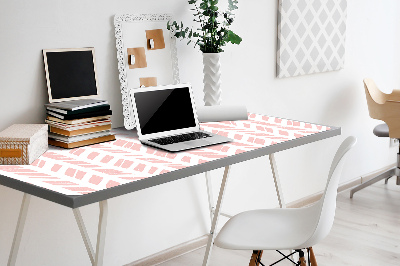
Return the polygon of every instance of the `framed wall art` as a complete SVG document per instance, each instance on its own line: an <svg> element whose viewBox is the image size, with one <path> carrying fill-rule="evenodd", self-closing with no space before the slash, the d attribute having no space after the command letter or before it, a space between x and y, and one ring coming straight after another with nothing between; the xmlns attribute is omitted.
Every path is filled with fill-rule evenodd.
<svg viewBox="0 0 400 266"><path fill-rule="evenodd" d="M135 126L134 114L130 104L130 90L144 86L170 85L179 83L179 75L176 44L176 39L173 35L167 28L167 23L172 17L168 14L123 14L121 15L115 15L114 20L116 43L120 85L122 100L124 120L124 125L126 129L133 129Z"/></svg>
<svg viewBox="0 0 400 266"><path fill-rule="evenodd" d="M344 68L347 7L347 0L279 0L278 15L278 31L277 54L277 77L281 78L316 73L338 70Z"/></svg>

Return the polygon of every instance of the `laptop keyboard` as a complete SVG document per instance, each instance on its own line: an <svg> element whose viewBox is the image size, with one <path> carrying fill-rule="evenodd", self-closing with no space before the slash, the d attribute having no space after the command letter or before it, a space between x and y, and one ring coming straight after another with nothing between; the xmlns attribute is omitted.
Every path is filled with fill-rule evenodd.
<svg viewBox="0 0 400 266"><path fill-rule="evenodd" d="M201 132L192 132L194 133L189 133L185 134L177 135L172 136L148 140L151 142L158 143L156 144L162 145L166 145L176 143L193 140L206 138L211 136L211 135Z"/></svg>

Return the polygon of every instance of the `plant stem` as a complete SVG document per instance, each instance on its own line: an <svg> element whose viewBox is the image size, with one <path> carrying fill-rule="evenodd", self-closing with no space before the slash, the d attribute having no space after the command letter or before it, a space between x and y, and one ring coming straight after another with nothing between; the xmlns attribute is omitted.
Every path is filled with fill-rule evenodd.
<svg viewBox="0 0 400 266"><path fill-rule="evenodd" d="M203 29L205 24L204 17L204 16L200 10L196 3L194 4L197 12L198 12L199 16L200 24L202 29ZM206 44L206 32L204 30L202 31L203 35L202 37L204 45Z"/></svg>

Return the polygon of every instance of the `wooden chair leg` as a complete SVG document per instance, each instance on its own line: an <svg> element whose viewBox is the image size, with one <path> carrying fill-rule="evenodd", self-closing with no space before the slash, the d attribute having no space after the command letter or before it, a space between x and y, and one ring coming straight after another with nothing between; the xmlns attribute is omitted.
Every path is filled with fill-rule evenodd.
<svg viewBox="0 0 400 266"><path fill-rule="evenodd" d="M253 251L249 265L250 266L258 266L260 265L259 260L261 259L263 251L261 250L253 250Z"/></svg>
<svg viewBox="0 0 400 266"><path fill-rule="evenodd" d="M304 254L304 253L301 249L299 253L299 258L300 266L307 266L306 260Z"/></svg>
<svg viewBox="0 0 400 266"><path fill-rule="evenodd" d="M312 266L318 266L314 252L312 247L309 247L308 249L310 252L310 261Z"/></svg>

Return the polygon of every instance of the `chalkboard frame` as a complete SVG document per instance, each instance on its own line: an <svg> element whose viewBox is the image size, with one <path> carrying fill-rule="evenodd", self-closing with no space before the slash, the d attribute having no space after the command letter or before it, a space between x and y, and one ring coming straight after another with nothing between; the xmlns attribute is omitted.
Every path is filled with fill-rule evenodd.
<svg viewBox="0 0 400 266"><path fill-rule="evenodd" d="M92 47L87 47L83 48L71 48L49 49L43 49L43 57L45 68L46 79L48 91L49 101L49 103L52 103L68 101L82 99L98 99L98 83L96 67L95 49ZM59 52L61 53L66 52L73 52L76 51L91 51L93 59L93 67L96 91L96 93L92 95L78 96L76 97L60 98L54 99L53 96L50 79L48 62L47 53L52 52L50 53Z"/></svg>

